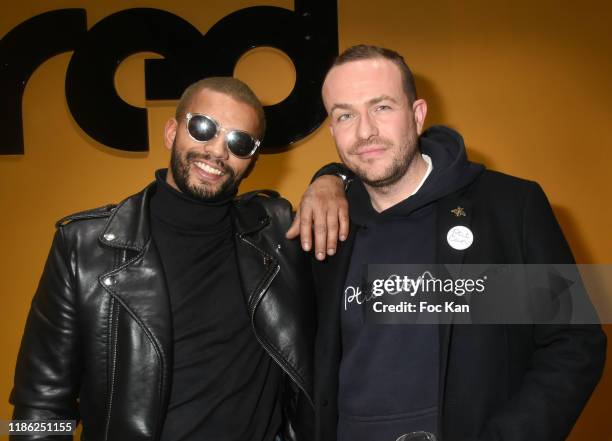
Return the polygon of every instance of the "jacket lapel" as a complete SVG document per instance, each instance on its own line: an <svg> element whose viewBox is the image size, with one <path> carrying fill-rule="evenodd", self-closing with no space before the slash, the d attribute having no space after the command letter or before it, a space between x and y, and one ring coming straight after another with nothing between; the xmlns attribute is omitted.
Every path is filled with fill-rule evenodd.
<svg viewBox="0 0 612 441"><path fill-rule="evenodd" d="M449 242L448 235L449 231L457 226L461 227L470 228L472 217L472 205L470 200L460 196L452 195L440 200L437 204L437 263L450 265L448 269L451 275L459 275L465 252L470 249L460 250L453 248Z"/></svg>
<svg viewBox="0 0 612 441"><path fill-rule="evenodd" d="M451 229L457 226L469 228L472 220L472 202L456 193L438 201L437 206L437 215L436 260L439 269L446 269L449 277L459 277L464 259L466 250L456 250L449 243L448 234ZM439 434L442 429L447 364L452 330L452 317L447 316L443 317L439 326L440 351L439 378L439 401L441 405L439 409ZM443 274L439 276L447 276Z"/></svg>
<svg viewBox="0 0 612 441"><path fill-rule="evenodd" d="M258 246L256 236L259 231L268 225L271 220L264 208L257 204L249 204L248 210L237 207L233 210L234 224L236 230L235 235L236 256L245 303L249 309L249 316L252 316L256 306L262 295L274 279L280 269L278 260L275 256Z"/></svg>
<svg viewBox="0 0 612 441"><path fill-rule="evenodd" d="M171 308L163 268L159 254L151 238L149 226L149 202L154 183L143 191L127 199L116 208L99 239L101 243L116 250L117 259L115 268L99 277L99 282L105 290L115 297L142 328L155 346L161 361L164 375L168 373L171 365L172 331L172 323Z"/></svg>

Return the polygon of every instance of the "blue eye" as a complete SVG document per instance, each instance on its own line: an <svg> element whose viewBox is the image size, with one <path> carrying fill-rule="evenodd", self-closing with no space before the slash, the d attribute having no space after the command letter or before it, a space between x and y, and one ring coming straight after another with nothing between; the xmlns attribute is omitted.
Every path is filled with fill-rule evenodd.
<svg viewBox="0 0 612 441"><path fill-rule="evenodd" d="M381 105L377 107L376 110L377 111L390 110L391 108L390 106L386 105Z"/></svg>
<svg viewBox="0 0 612 441"><path fill-rule="evenodd" d="M340 114L336 119L336 121L340 122L345 121L352 117L352 115L347 113L343 113L345 114Z"/></svg>

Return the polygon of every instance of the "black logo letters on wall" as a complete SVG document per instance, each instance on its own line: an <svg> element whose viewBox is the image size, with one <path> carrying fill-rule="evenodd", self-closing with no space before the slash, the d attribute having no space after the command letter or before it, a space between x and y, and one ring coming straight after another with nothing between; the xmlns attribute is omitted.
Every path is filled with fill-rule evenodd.
<svg viewBox="0 0 612 441"><path fill-rule="evenodd" d="M146 8L129 9L115 13L99 21L88 32L85 9L66 9L51 11L32 18L17 26L0 40L0 129L4 135L0 145L0 155L23 154L22 99L24 88L30 76L43 62L60 53L74 51L68 67L65 85L67 102L74 119L89 136L107 146L126 151L148 151L147 109L132 106L121 99L115 90L114 77L118 65L129 56L141 52L156 52L165 58L145 60L145 88L147 100L178 99L186 86L201 78L211 76L231 76L238 60L247 51L258 46L271 46L283 51L291 58L296 70L296 83L288 97L280 103L265 108L269 128L264 141L264 152L278 151L313 132L326 117L320 97L320 90L325 72L338 50L336 1L322 0L295 0L295 11L269 6L258 6L238 10L223 18L204 34L180 17L162 10ZM206 14L204 9L194 13Z"/></svg>

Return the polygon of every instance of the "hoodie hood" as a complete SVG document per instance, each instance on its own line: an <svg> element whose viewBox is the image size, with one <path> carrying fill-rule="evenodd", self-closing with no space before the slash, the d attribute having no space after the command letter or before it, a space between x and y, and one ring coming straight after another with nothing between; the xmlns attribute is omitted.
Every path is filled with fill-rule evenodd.
<svg viewBox="0 0 612 441"><path fill-rule="evenodd" d="M409 216L415 211L461 189L469 184L484 171L485 166L468 161L462 136L454 130L444 126L439 125L428 128L419 138L419 150L431 158L433 166L433 170L417 193L382 212L378 213L372 206L369 195L360 179L356 179L347 194L351 219L358 224L365 225L385 219Z"/></svg>

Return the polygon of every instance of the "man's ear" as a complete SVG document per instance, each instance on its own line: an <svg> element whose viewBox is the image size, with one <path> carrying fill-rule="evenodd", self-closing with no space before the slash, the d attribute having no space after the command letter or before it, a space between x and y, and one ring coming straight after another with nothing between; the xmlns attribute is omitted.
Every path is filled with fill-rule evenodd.
<svg viewBox="0 0 612 441"><path fill-rule="evenodd" d="M420 136L424 124L427 112L427 105L426 101L422 99L419 99L414 102L412 106L416 127L417 132Z"/></svg>
<svg viewBox="0 0 612 441"><path fill-rule="evenodd" d="M178 126L177 120L174 118L170 118L166 123L164 129L164 143L167 149L171 151L175 139Z"/></svg>

